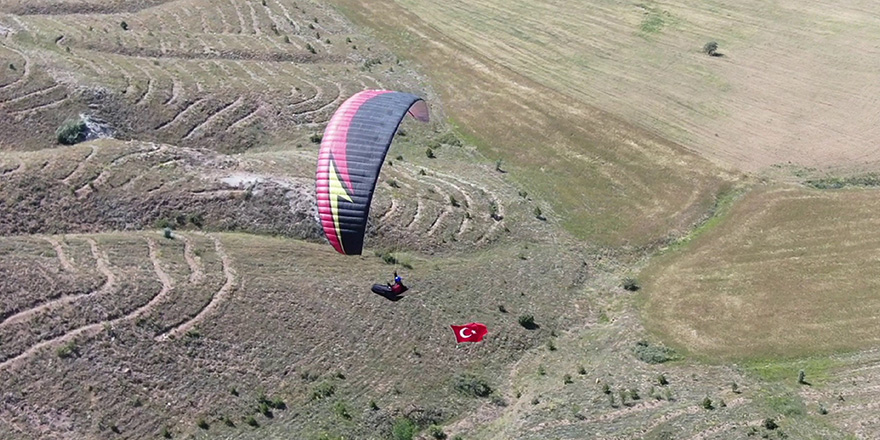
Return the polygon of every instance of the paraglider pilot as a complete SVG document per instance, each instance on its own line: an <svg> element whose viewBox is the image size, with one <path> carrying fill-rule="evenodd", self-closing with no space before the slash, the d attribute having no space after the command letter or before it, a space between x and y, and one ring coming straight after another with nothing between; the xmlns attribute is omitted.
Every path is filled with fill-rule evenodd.
<svg viewBox="0 0 880 440"><path fill-rule="evenodd" d="M395 294L399 294L406 290L405 286L402 283L402 279L395 270L394 272L394 279L393 283L388 283L389 287L391 288L391 292Z"/></svg>

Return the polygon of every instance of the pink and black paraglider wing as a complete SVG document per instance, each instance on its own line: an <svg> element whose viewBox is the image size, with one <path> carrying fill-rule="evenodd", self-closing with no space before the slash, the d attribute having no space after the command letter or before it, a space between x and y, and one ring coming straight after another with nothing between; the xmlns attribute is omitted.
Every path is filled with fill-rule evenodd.
<svg viewBox="0 0 880 440"><path fill-rule="evenodd" d="M408 114L421 121L428 122L428 107L418 96L407 93L383 90L366 90L358 93L346 100L334 114L325 130L320 149L316 177L316 191L318 210L323 229L328 240L338 252L350 255L361 255L369 210L377 179L392 139L402 119Z"/></svg>

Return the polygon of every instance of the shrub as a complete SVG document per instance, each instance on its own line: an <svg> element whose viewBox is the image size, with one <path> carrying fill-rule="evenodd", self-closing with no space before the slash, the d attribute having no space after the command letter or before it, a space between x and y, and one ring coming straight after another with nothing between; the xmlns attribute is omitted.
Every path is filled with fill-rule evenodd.
<svg viewBox="0 0 880 440"><path fill-rule="evenodd" d="M630 397L631 395L632 400L640 400L641 397L639 393L638 388L631 388L629 391Z"/></svg>
<svg viewBox="0 0 880 440"><path fill-rule="evenodd" d="M168 428L167 427L163 427L162 432L161 430L160 435L164 438L168 439L172 438L172 436Z"/></svg>
<svg viewBox="0 0 880 440"><path fill-rule="evenodd" d="M498 308L499 312L504 313L508 313L504 305L499 305Z"/></svg>
<svg viewBox="0 0 880 440"><path fill-rule="evenodd" d="M73 145L85 140L87 128L85 122L81 118L67 119L56 131L56 138L59 143L65 145Z"/></svg>
<svg viewBox="0 0 880 440"><path fill-rule="evenodd" d="M798 384L807 384L807 382L805 380L805 372L804 370L800 370L798 374L798 378L797 380Z"/></svg>
<svg viewBox="0 0 880 440"><path fill-rule="evenodd" d="M313 388L311 396L312 400L319 400L323 398L332 396L336 390L334 384L327 382L322 382Z"/></svg>
<svg viewBox="0 0 880 440"><path fill-rule="evenodd" d="M665 386L669 384L669 383L667 379L664 374L663 375L662 373L657 376L657 380L658 382L661 386ZM734 389L735 387L735 382L734 384Z"/></svg>
<svg viewBox="0 0 880 440"><path fill-rule="evenodd" d="M717 55L718 43L714 41L711 41L706 43L703 47L703 52L711 56L715 56Z"/></svg>
<svg viewBox="0 0 880 440"><path fill-rule="evenodd" d="M622 283L622 286L625 290L630 291L637 291L641 288L637 280L633 278L625 278Z"/></svg>
<svg viewBox="0 0 880 440"><path fill-rule="evenodd" d="M643 340L636 343L634 348L634 352L637 358L642 361L651 364L657 364L666 362L675 359L675 352L670 348L658 345L652 345L648 342Z"/></svg>
<svg viewBox="0 0 880 440"><path fill-rule="evenodd" d="M369 408L374 411L379 410L379 408L375 400L370 400L369 404Z"/></svg>
<svg viewBox="0 0 880 440"><path fill-rule="evenodd" d="M533 212L535 216L535 218L542 221L546 221L547 220L546 216L544 216L542 211L540 207L536 206Z"/></svg>
<svg viewBox="0 0 880 440"><path fill-rule="evenodd" d="M429 434L435 439L442 440L447 438L446 434L440 426L436 425L431 425L428 429Z"/></svg>
<svg viewBox="0 0 880 440"><path fill-rule="evenodd" d="M347 408L344 402L339 401L334 404L334 411L336 415L344 419L348 420L352 418L351 414L349 413Z"/></svg>
<svg viewBox="0 0 880 440"><path fill-rule="evenodd" d="M546 375L546 370L544 366L539 364L537 372L539 376L543 376Z"/></svg>
<svg viewBox="0 0 880 440"><path fill-rule="evenodd" d="M529 329L533 329L536 327L533 315L529 314L526 314L519 316L518 320L519 324L525 328Z"/></svg>
<svg viewBox="0 0 880 440"><path fill-rule="evenodd" d="M209 424L203 419L199 419L197 423L197 426L202 429L206 429L205 430L209 429Z"/></svg>
<svg viewBox="0 0 880 440"><path fill-rule="evenodd" d="M252 416L248 416L245 420L245 422L249 425L253 427L257 427L260 425L259 424L256 419Z"/></svg>
<svg viewBox="0 0 880 440"><path fill-rule="evenodd" d="M284 43L289 44L291 43L289 36L285 35L283 39Z"/></svg>
<svg viewBox="0 0 880 440"><path fill-rule="evenodd" d="M312 143L317 143L315 144L321 143L323 136L321 133L313 133L309 138Z"/></svg>
<svg viewBox="0 0 880 440"><path fill-rule="evenodd" d="M563 377L563 383L565 384L569 384L573 383L572 376L569 374L565 374Z"/></svg>
<svg viewBox="0 0 880 440"><path fill-rule="evenodd" d="M70 341L57 349L56 352L59 357L63 359L71 357L79 354L79 351L75 341Z"/></svg>
<svg viewBox="0 0 880 440"><path fill-rule="evenodd" d="M712 401L707 395L701 402L700 406L707 410L711 410L714 408L713 405Z"/></svg>
<svg viewBox="0 0 880 440"><path fill-rule="evenodd" d="M450 204L454 207L459 207L460 205L456 198L452 195L450 195L449 198Z"/></svg>
<svg viewBox="0 0 880 440"><path fill-rule="evenodd" d="M828 413L828 411L824 405L820 404L819 405L818 410L819 414L823 415L827 415Z"/></svg>
<svg viewBox="0 0 880 440"><path fill-rule="evenodd" d="M579 366L578 370L578 374L582 375L586 375L587 371L586 370L583 366Z"/></svg>
<svg viewBox="0 0 880 440"><path fill-rule="evenodd" d="M9 63L8 67L10 68L8 69L15 71L16 69L15 65L13 63Z"/></svg>
<svg viewBox="0 0 880 440"><path fill-rule="evenodd" d="M432 148L431 149L430 147L426 149L426 156L431 159L436 158L436 157Z"/></svg>
<svg viewBox="0 0 880 440"><path fill-rule="evenodd" d="M488 383L484 380L471 374L461 374L456 377L454 388L458 391L464 394L475 397L487 397L492 393L492 389Z"/></svg>
<svg viewBox="0 0 880 440"><path fill-rule="evenodd" d="M603 383L602 390L603 394L610 395L611 393L611 389L608 383Z"/></svg>
<svg viewBox="0 0 880 440"><path fill-rule="evenodd" d="M392 424L392 440L412 440L416 432L417 428L414 422L413 422L407 418L399 418Z"/></svg>
<svg viewBox="0 0 880 440"><path fill-rule="evenodd" d="M547 347L549 351L556 351L557 349L557 348L552 340L549 340L547 344Z"/></svg>
<svg viewBox="0 0 880 440"><path fill-rule="evenodd" d="M123 30L127 31L129 29L129 25L124 21L121 21L120 25Z"/></svg>
<svg viewBox="0 0 880 440"><path fill-rule="evenodd" d="M495 163L495 170L499 172L504 172L502 168L502 159L497 159Z"/></svg>
<svg viewBox="0 0 880 440"><path fill-rule="evenodd" d="M767 418L763 420L762 425L765 429L770 430L774 430L778 428L778 425L773 418Z"/></svg>
<svg viewBox="0 0 880 440"><path fill-rule="evenodd" d="M169 227L165 227L163 233L164 237L167 239L173 239L173 232L171 228Z"/></svg>

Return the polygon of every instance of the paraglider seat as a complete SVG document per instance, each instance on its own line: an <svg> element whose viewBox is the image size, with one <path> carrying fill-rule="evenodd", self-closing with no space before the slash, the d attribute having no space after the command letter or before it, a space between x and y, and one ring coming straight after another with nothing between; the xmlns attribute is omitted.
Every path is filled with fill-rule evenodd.
<svg viewBox="0 0 880 440"><path fill-rule="evenodd" d="M382 284L374 284L371 289L375 293L380 295L392 301L396 301L404 297L401 295L409 289L404 284L395 283L394 285Z"/></svg>

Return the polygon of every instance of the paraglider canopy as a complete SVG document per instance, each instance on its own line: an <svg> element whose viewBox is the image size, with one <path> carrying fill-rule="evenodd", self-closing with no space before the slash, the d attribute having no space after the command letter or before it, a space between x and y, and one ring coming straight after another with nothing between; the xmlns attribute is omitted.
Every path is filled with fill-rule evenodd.
<svg viewBox="0 0 880 440"><path fill-rule="evenodd" d="M392 140L402 119L408 114L421 121L428 122L429 116L426 103L416 95L388 90L367 90L358 93L346 100L332 116L325 130L318 158L316 177L316 195L320 219L325 235L332 246L341 254L358 255L362 253L364 236L369 210L379 173Z"/></svg>

